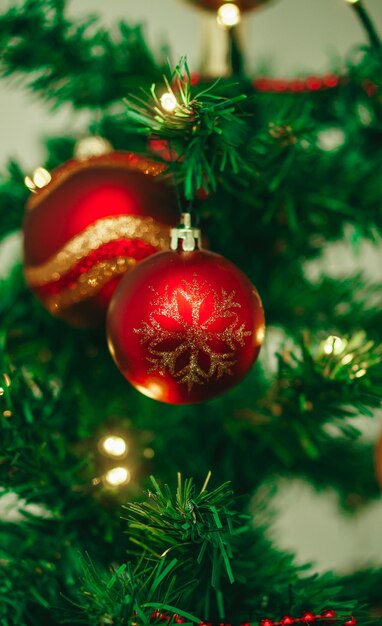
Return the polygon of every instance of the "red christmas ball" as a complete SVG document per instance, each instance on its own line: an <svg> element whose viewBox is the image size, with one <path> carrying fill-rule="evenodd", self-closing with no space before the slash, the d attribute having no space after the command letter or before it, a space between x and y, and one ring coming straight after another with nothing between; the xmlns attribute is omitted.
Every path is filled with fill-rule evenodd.
<svg viewBox="0 0 382 626"><path fill-rule="evenodd" d="M220 255L204 250L185 251L179 250L159 253L141 263L133 272L125 277L111 301L107 321L108 342L111 353L118 367L129 382L142 393L156 400L174 404L189 404L207 401L223 393L235 385L247 374L258 355L264 336L264 315L262 305L256 289L238 268Z"/></svg>
<svg viewBox="0 0 382 626"><path fill-rule="evenodd" d="M217 11L227 0L187 0L187 2L192 4L196 7L202 9L210 11ZM262 5L270 1L271 0L232 0L234 4L236 4L240 10L244 12L257 8Z"/></svg>
<svg viewBox="0 0 382 626"><path fill-rule="evenodd" d="M135 154L113 152L83 160L73 159L54 171L50 182L30 197L24 222L24 240L25 274L27 283L51 313L76 326L96 326L104 319L110 299L121 277L143 259L168 247L170 227L176 223L178 218L174 193L166 183L157 177L166 167Z"/></svg>

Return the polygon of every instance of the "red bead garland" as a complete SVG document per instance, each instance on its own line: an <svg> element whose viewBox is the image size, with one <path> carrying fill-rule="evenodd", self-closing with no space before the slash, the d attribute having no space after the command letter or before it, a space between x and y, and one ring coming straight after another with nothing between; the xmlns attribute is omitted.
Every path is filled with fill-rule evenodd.
<svg viewBox="0 0 382 626"><path fill-rule="evenodd" d="M260 626L291 626L299 623L308 625L313 623L317 620L324 620L330 623L341 620L343 626L357 626L357 619L353 616L348 616L344 617L338 616L336 612L332 609L326 609L320 614L315 614L310 611L306 611L302 617L293 617L289 615L284 616L280 621L274 621L269 618L263 618L260 622ZM179 624L184 623L186 620L182 617L176 614L171 617L157 610L151 614L151 619L166 622L172 621ZM199 626L215 626L210 622L200 621ZM229 623L220 623L216 626L233 626ZM240 626L251 626L251 623L248 622L240 624Z"/></svg>
<svg viewBox="0 0 382 626"><path fill-rule="evenodd" d="M311 76L300 78L293 78L289 79L279 78L270 78L266 76L261 76L253 79L252 84L258 92L267 93L305 93L331 90L347 83L348 79L346 75L338 75L331 73L321 76ZM365 79L362 83L362 88L369 97L375 96L379 90L377 84ZM191 85L197 85L203 81L203 77L197 73L191 73Z"/></svg>
<svg viewBox="0 0 382 626"><path fill-rule="evenodd" d="M273 93L271 92L286 93L311 92L332 89L339 86L342 79L338 76L333 74L329 74L320 77L312 76L304 78L282 79L263 77L256 78L253 83L255 88L259 91Z"/></svg>

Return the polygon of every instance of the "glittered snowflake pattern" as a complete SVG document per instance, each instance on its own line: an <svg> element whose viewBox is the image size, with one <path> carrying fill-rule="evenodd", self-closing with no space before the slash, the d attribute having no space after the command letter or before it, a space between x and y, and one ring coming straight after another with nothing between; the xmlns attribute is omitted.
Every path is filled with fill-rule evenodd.
<svg viewBox="0 0 382 626"><path fill-rule="evenodd" d="M196 385L202 385L214 378L218 380L224 375L234 375L233 369L237 361L236 356L237 346L244 346L247 337L252 334L239 319L237 310L242 307L235 299L235 291L229 293L222 288L219 293L206 282L200 282L195 274L191 281L183 280L179 287L172 289L167 285L161 295L154 290L154 297L150 304L152 308L148 321L144 321L141 327L133 330L141 336L141 342L147 346L149 355L147 359L150 364L149 373L156 372L163 376L168 371L179 383L187 385L188 392Z"/></svg>

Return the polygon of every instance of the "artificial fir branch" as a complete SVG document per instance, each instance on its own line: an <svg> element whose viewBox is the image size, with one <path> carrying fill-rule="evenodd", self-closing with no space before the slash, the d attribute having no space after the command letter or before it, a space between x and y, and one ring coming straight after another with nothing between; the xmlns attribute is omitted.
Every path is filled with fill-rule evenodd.
<svg viewBox="0 0 382 626"><path fill-rule="evenodd" d="M23 77L29 89L38 94L56 107L70 101L76 108L84 107L99 108L121 98L129 91L145 82L147 86L162 75L165 68L158 66L144 40L141 28L121 22L112 34L98 24L94 16L74 23L65 15L65 3L60 0L50 0L43 2L36 0L28 0L23 4L12 7L0 17L0 77L14 76ZM32 31L34 45L30 47L30 35Z"/></svg>
<svg viewBox="0 0 382 626"><path fill-rule="evenodd" d="M372 623L369 612L357 609L350 597L376 603L381 572L364 572L358 578L312 577L270 543L256 516L264 515L256 499L255 526L248 523L249 497L232 503L226 480L231 480L237 494L252 494L274 476L305 476L319 489L334 486L347 509L354 510L378 495L370 446L359 444L353 417L360 412L372 418L381 401L379 347L381 340L380 285L370 285L363 276L310 282L305 272L305 261L318 258L325 242L340 240L349 230L355 247L364 236L375 241L381 232L381 78L379 53L364 46L350 56L338 88L311 94L255 94L248 80L193 85L180 66L173 81L147 48L140 29L123 24L111 34L93 20L73 21L66 16L64 2L27 0L0 17L0 74L16 78L56 107L68 101L76 108L103 108L100 122L90 124L90 132L104 134L116 148L148 153L146 134L171 142L173 176L185 182L188 197L202 186L216 192L194 205L205 223L211 247L237 262L259 287L269 323L288 329L289 350L281 350L276 375L258 366L235 391L201 408L155 406L128 387L112 367L101 333L74 331L48 316L25 288L19 266L0 284L1 343L0 482L18 502L19 523L1 520L0 545L0 615L3 626L55 625L61 620L63 596L73 598L78 610L69 614L68 622L131 624L138 612L142 625L150 622L153 609L184 612L185 620L228 617L234 624L315 610L334 604L347 615L354 611L362 624ZM98 478L103 471L97 444L100 436L117 426L128 432L132 481L122 492L106 492ZM0 238L20 227L26 195L23 167L13 162L0 178ZM179 469L196 480L182 484L178 492L155 485L148 502L131 503L153 468L165 483ZM319 350L330 334L354 341L360 329L366 333L357 349L359 359L341 363L348 353L326 355ZM49 169L72 157L76 136L47 141L47 164ZM128 93L144 93L154 81L159 89L132 108L130 119L121 101ZM164 115L160 102L161 89L172 90L180 105L174 116ZM220 490L193 489L211 466L223 484ZM123 535L118 506L121 501L129 501L130 531ZM124 562L128 548L128 564L110 570L110 564ZM78 555L89 552L95 567ZM150 462L143 456L146 449L155 455ZM364 368L368 371L358 379L353 375Z"/></svg>
<svg viewBox="0 0 382 626"><path fill-rule="evenodd" d="M347 419L359 411L367 414L380 403L378 380L380 365L373 365L362 378L351 378L353 362L347 364L333 377L332 365L338 357L322 355L320 346L337 326L327 310L326 333L322 323L319 333L310 338L303 351L293 342L280 358L278 375L271 385L262 381L258 367L241 386L222 401L217 400L205 409L206 419L199 420L196 412L189 409L182 412L165 411L166 419L160 406L155 410L162 427L156 432L158 451L170 445L174 453L161 467L164 473L175 470L185 460L181 452L185 435L184 427L174 430L174 423L186 424L190 414L195 423L196 432L203 438L208 437L208 425L216 430L216 442L205 450L207 467L200 463L200 473L218 462L227 477L231 477L231 472L240 459L236 488L241 482L243 491L251 490L258 484L259 476L251 467L251 453L264 455L264 467L270 473L279 467L298 468L310 458L321 458L332 436L327 433L324 426L334 420L338 429L351 439L357 434ZM61 324L50 317L28 296L17 272L1 286L1 311L5 328L13 329L4 352L6 358L10 357L15 376L5 364L2 370L10 375L12 384L1 399L4 410L14 410L14 417L5 421L11 441L15 429L21 429L15 440L27 472L13 475L11 486L25 491L24 484L36 470L31 468L33 446L47 438L53 424L49 407L58 415L57 429L65 425L66 430L75 441L81 433L87 438L96 423L101 423L107 413L117 412L139 414L142 410L140 400L120 379L117 372L110 371L108 386L104 385L104 368L108 368L109 358L102 350L95 361L87 356L89 348L99 338L67 329L66 334L56 333ZM23 436L25 407L30 405L30 386L20 386L23 382L21 366L26 366L41 393L40 398L32 398L32 413L45 416L43 429L41 419L34 425L36 440L24 450ZM374 298L375 290L371 287L369 296L359 300L353 282L338 282L339 290L356 297L357 307L354 311L354 320L361 321L374 311L368 305L368 298ZM314 301L314 308L328 299L329 294L337 294L332 280L321 286ZM374 334L378 330L380 317L375 309L376 318L370 316L367 326ZM237 455L227 455L228 440L236 437ZM49 384L54 384L56 397L49 400ZM52 456L52 476L57 471L55 451ZM74 411L81 416L80 422L67 417ZM60 356L52 370L52 352ZM147 419L139 422L144 429L150 422L150 412ZM339 335L344 338L349 328L346 323ZM14 448L10 448L5 457L11 461ZM36 333L45 335L44 342L35 339ZM308 326L303 318L303 326L296 327L297 333ZM187 465L195 471L195 466L191 456ZM225 460L225 471L219 460L222 453ZM362 353L361 361L370 359L368 354ZM34 309L34 323L30 319L30 311ZM24 435L28 440L32 434L27 430ZM80 344L83 357L77 356ZM359 287L363 288L363 280L359 277ZM359 347L368 345L365 339ZM81 379L81 386L73 384ZM308 306L307 317L312 317ZM2 441L6 447L7 437ZM98 390L94 396L94 385Z"/></svg>
<svg viewBox="0 0 382 626"><path fill-rule="evenodd" d="M194 198L197 190L203 188L208 192L216 189L216 180L215 171L224 172L228 165L236 174L247 167L241 158L239 148L244 143L246 125L243 120L237 113L237 105L246 99L246 95L242 93L229 98L216 95L216 84L200 90L192 89L190 72L186 61L182 58L172 74L170 82L165 79L167 92L175 98L176 104L174 110L168 112L162 108L156 84L152 86L150 94L145 93L143 98L131 97L125 100L127 106L126 119L154 139L158 139L170 142L170 148L175 154L173 166L178 174L184 181L185 196L189 199Z"/></svg>
<svg viewBox="0 0 382 626"><path fill-rule="evenodd" d="M130 504L126 507L132 539L137 541L136 567L121 565L112 576L99 576L96 568L86 565L82 588L76 595L76 605L84 610L84 623L93 624L93 616L106 618L117 624L129 624L129 614L137 624L156 623L155 612L149 615L146 609L158 609L158 613L165 611L170 617L175 613L191 623L201 619L227 619L236 626L242 622L258 622L266 615L273 618L284 612L288 602L288 613L298 613L309 605L310 610L317 610L321 603L334 605L345 615L357 610L360 616L365 611L345 599L346 594L333 576L307 576L307 568L296 567L288 555L280 559L264 536L264 529L252 524L242 524L243 516L232 509L232 496L227 484L210 492L204 487L198 494L192 481L178 481L178 488L175 492L167 486L160 488L156 480L152 479L154 491L148 493L149 502ZM232 543L232 558L237 576L228 595L226 587L223 594L229 603L224 612L223 607L214 608L214 603L203 603L207 593L204 569L210 570L211 565L199 558L200 548L206 540L215 544L216 539L208 538L212 529L207 520L216 516L219 511L226 516L226 505L229 509L233 531L228 527L214 529L224 536L230 535ZM172 545L173 549L155 557L151 553L150 545L160 549L165 545ZM142 596L147 598L146 604L141 604ZM191 578L189 568L194 574ZM226 584L231 585L227 577Z"/></svg>

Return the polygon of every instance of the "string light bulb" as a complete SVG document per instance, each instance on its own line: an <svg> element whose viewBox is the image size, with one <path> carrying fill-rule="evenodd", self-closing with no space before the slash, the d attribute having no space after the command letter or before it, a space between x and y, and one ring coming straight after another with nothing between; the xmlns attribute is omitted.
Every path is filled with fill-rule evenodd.
<svg viewBox="0 0 382 626"><path fill-rule="evenodd" d="M241 13L239 7L235 4L231 2L228 2L219 7L217 14L217 22L220 27L227 29L231 28L239 24L241 20Z"/></svg>
<svg viewBox="0 0 382 626"><path fill-rule="evenodd" d="M359 369L358 370L354 375L354 378L360 378L367 374L367 370L363 368Z"/></svg>
<svg viewBox="0 0 382 626"><path fill-rule="evenodd" d="M129 470L125 467L121 466L117 466L107 471L104 477L104 480L107 485L111 487L118 487L128 483L130 480L130 474Z"/></svg>
<svg viewBox="0 0 382 626"><path fill-rule="evenodd" d="M343 350L345 346L346 341L337 336L329 336L325 341L323 347L323 351L328 355L332 354L336 355L340 354Z"/></svg>
<svg viewBox="0 0 382 626"><path fill-rule="evenodd" d="M92 136L84 137L77 141L74 148L74 156L76 159L83 160L96 156L99 156L113 152L113 147L111 143L106 139L101 136L94 135Z"/></svg>
<svg viewBox="0 0 382 626"><path fill-rule="evenodd" d="M31 177L27 176L24 179L24 183L31 192L36 193L38 189L42 188L49 184L52 178L48 170L42 167L38 167L40 168L35 169Z"/></svg>
<svg viewBox="0 0 382 626"><path fill-rule="evenodd" d="M165 92L160 98L160 102L162 107L166 112L170 113L174 112L178 104L177 100L173 93L169 92Z"/></svg>
<svg viewBox="0 0 382 626"><path fill-rule="evenodd" d="M116 435L107 435L100 440L99 445L100 451L105 455L110 457L119 458L125 457L128 449L127 444L124 438L120 436Z"/></svg>

